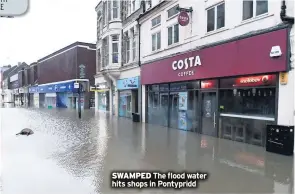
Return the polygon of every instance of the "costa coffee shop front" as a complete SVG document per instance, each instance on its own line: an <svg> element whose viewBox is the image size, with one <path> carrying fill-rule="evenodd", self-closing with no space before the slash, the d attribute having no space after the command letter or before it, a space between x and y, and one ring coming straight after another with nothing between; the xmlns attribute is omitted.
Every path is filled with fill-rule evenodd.
<svg viewBox="0 0 295 194"><path fill-rule="evenodd" d="M286 95L286 89L281 87L293 87L293 85L281 85L279 81L280 72L288 72L289 66L288 29L284 28L258 34L255 36L247 37L222 44L181 54L141 65L141 76L143 87L144 114L143 118L145 122L189 131L193 131L207 135L263 146L265 146L266 124L278 124L278 115L283 114L283 107L278 107L284 103L278 101L286 99L286 96L280 99L280 95ZM291 94L289 101L293 101Z"/></svg>

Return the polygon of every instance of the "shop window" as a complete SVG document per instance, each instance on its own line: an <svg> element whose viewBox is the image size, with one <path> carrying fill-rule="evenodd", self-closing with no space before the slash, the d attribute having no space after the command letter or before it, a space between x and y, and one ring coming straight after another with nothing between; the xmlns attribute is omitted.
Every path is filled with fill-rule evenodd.
<svg viewBox="0 0 295 194"><path fill-rule="evenodd" d="M219 137L232 140L255 145L264 147L265 146L266 136L266 126L270 124L275 124L275 122L273 121L258 120L241 118L229 117L221 116L220 119L220 124Z"/></svg>
<svg viewBox="0 0 295 194"><path fill-rule="evenodd" d="M168 27L168 46L179 42L179 24L175 24L175 25Z"/></svg>
<svg viewBox="0 0 295 194"><path fill-rule="evenodd" d="M158 33L152 34L152 51L155 51L161 49L161 32L156 32Z"/></svg>
<svg viewBox="0 0 295 194"><path fill-rule="evenodd" d="M177 5L173 7L168 10L167 11L168 19L178 14L179 12L179 8L178 10L179 5Z"/></svg>
<svg viewBox="0 0 295 194"><path fill-rule="evenodd" d="M157 26L161 24L161 15L158 16L151 20L152 26L153 27Z"/></svg>
<svg viewBox="0 0 295 194"><path fill-rule="evenodd" d="M276 88L262 88L256 87L258 88L240 89L230 89L220 90L220 109L221 113L235 114L242 115L262 116L269 117L275 117L275 110Z"/></svg>
<svg viewBox="0 0 295 194"><path fill-rule="evenodd" d="M268 0L244 0L243 3L243 20L246 20L260 15L268 12Z"/></svg>
<svg viewBox="0 0 295 194"><path fill-rule="evenodd" d="M119 49L119 35L112 35L112 63L118 63Z"/></svg>
<svg viewBox="0 0 295 194"><path fill-rule="evenodd" d="M207 32L213 31L221 28L225 26L225 4L223 3L218 5L217 5L207 10Z"/></svg>

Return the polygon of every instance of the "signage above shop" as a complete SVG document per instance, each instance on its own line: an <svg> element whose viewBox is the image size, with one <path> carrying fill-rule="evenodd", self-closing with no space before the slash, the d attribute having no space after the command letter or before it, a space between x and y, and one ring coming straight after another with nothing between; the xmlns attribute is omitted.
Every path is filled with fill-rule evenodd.
<svg viewBox="0 0 295 194"><path fill-rule="evenodd" d="M177 70L185 70L178 73L178 76L193 76L195 72L195 67L199 66L201 65L201 61L199 56L197 56L193 57L186 58L183 60L173 61L172 65L172 69L176 71ZM187 70L188 69L190 70Z"/></svg>
<svg viewBox="0 0 295 194"><path fill-rule="evenodd" d="M235 40L237 41L212 46L197 50L190 51L167 58L144 64L141 65L141 84L145 85L149 84L166 83L184 81L218 78L260 74L269 73L284 72L289 70L286 53L287 53L288 38L287 33L288 29L279 29L281 30L274 31L243 39ZM270 48L274 45L279 45L282 52L282 56L278 58L273 58L269 57Z"/></svg>
<svg viewBox="0 0 295 194"><path fill-rule="evenodd" d="M90 91L95 92L104 92L110 89L107 85L106 81L105 83L101 83L94 86L92 86L90 87Z"/></svg>
<svg viewBox="0 0 295 194"><path fill-rule="evenodd" d="M205 81L201 81L201 88L204 89L208 89L217 88L217 80L207 80Z"/></svg>
<svg viewBox="0 0 295 194"><path fill-rule="evenodd" d="M50 84L46 85L34 86L29 88L29 93L53 93L70 92L77 92L77 89L74 88L74 81L69 82L54 84Z"/></svg>
<svg viewBox="0 0 295 194"><path fill-rule="evenodd" d="M117 80L117 88L118 90L131 89L137 89L139 86L139 77L131 77L133 78L128 78Z"/></svg>
<svg viewBox="0 0 295 194"><path fill-rule="evenodd" d="M276 82L276 75L260 75L258 76L252 76L233 78L221 79L220 82L220 87L223 88L242 87L248 87L267 86L275 86Z"/></svg>
<svg viewBox="0 0 295 194"><path fill-rule="evenodd" d="M189 23L189 19L190 21L188 13L185 11L181 11L178 16L178 21L179 25L184 26L188 25Z"/></svg>

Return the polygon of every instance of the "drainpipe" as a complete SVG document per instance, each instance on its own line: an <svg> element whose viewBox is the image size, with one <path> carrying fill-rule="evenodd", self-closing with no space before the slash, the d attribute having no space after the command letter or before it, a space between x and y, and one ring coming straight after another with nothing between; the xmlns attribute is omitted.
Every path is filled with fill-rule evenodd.
<svg viewBox="0 0 295 194"><path fill-rule="evenodd" d="M286 1L284 0L282 0L281 10L280 15L280 17L282 21L290 24L294 24L294 17L287 16L286 13Z"/></svg>
<svg viewBox="0 0 295 194"><path fill-rule="evenodd" d="M140 69L141 65L141 61L140 59L141 53L141 45L140 47L141 43L141 23L140 25L139 20L141 16L140 14L139 17L136 19L138 27L138 65ZM142 104L143 97L142 96L142 84L140 84L141 90L140 89L141 95L140 93L141 101L140 99L141 104L140 102L141 107L140 114L140 121L142 122L143 109ZM140 80L141 82L141 79Z"/></svg>

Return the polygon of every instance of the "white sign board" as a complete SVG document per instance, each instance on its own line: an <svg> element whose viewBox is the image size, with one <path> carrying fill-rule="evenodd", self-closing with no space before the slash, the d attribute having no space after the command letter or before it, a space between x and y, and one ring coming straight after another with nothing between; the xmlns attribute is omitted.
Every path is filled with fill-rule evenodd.
<svg viewBox="0 0 295 194"><path fill-rule="evenodd" d="M273 46L271 49L270 53L270 57L278 57L282 55L282 52L280 46Z"/></svg>
<svg viewBox="0 0 295 194"><path fill-rule="evenodd" d="M0 0L0 16L16 16L24 14L28 9L29 4L29 0Z"/></svg>
<svg viewBox="0 0 295 194"><path fill-rule="evenodd" d="M79 83L74 83L74 88L77 89L79 88Z"/></svg>
<svg viewBox="0 0 295 194"><path fill-rule="evenodd" d="M18 74L16 74L10 77L10 82L17 81L18 79ZM1 1L2 0L0 0L0 1Z"/></svg>

